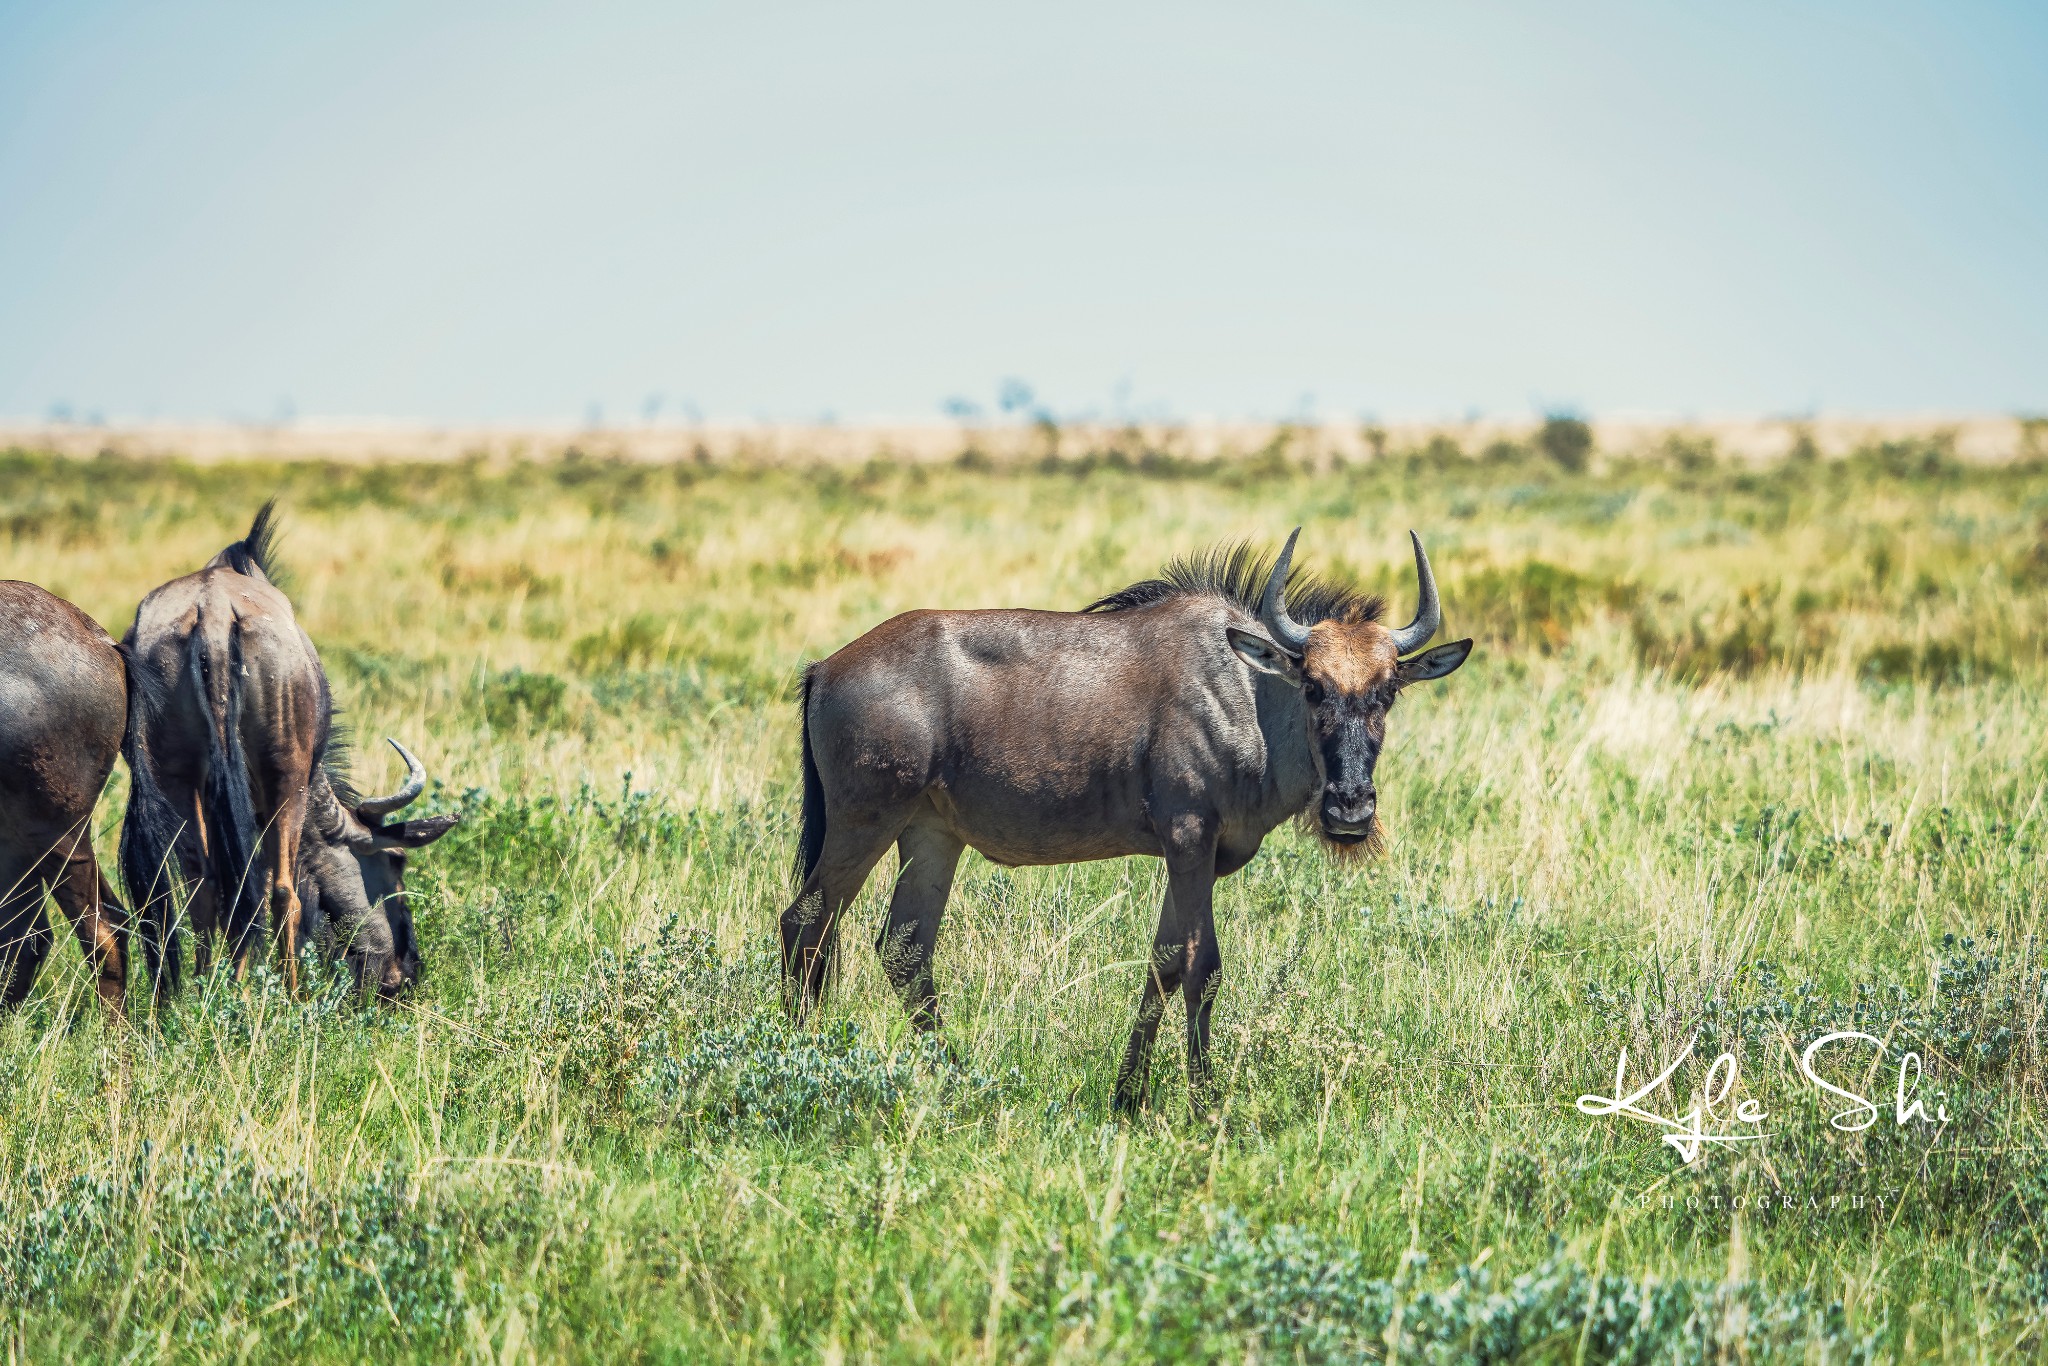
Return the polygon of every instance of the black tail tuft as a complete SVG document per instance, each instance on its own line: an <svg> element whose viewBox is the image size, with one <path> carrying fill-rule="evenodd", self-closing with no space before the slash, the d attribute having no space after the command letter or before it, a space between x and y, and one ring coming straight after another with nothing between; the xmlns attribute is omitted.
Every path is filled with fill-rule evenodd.
<svg viewBox="0 0 2048 1366"><path fill-rule="evenodd" d="M203 624L196 625L187 644L187 669L195 669L209 707L206 775L201 794L208 843L209 878L215 887L230 951L239 954L262 926L263 914L256 866L260 837L249 780L249 770L240 735L242 656L239 621L229 624L225 679L215 679L204 641Z"/></svg>
<svg viewBox="0 0 2048 1366"><path fill-rule="evenodd" d="M223 553L230 567L240 574L261 578L274 584L279 583L279 569L275 557L277 534L276 501L273 497L259 509L245 538L228 546Z"/></svg>
<svg viewBox="0 0 2048 1366"><path fill-rule="evenodd" d="M825 797L812 746L809 722L809 703L817 666L813 665L804 670L798 691L798 699L801 722L801 758L803 785L800 840L795 863L795 881L800 888L815 870L821 858L826 835Z"/></svg>
<svg viewBox="0 0 2048 1366"><path fill-rule="evenodd" d="M118 646L127 676L127 728L121 750L130 773L130 791L120 839L119 858L121 877L138 919L153 997L178 989L183 959L172 923L177 876L174 855L182 824L157 782L145 741L143 721L149 710L147 700L153 684L145 672L137 668L126 642Z"/></svg>

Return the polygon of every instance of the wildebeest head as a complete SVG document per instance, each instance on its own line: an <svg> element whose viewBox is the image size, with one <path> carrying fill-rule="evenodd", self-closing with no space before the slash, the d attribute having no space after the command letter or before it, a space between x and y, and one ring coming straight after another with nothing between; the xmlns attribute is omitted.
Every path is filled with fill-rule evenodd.
<svg viewBox="0 0 2048 1366"><path fill-rule="evenodd" d="M1267 635L1231 628L1228 635L1235 651L1254 667L1299 686L1322 782L1315 806L1317 827L1328 844L1341 851L1374 851L1380 842L1374 771L1384 741L1387 715L1402 690L1413 683L1444 677L1461 666L1474 646L1469 638L1415 654L1439 628L1441 616L1435 580L1419 537L1412 531L1420 598L1413 622L1393 630L1375 620L1376 608L1301 625L1289 617L1284 595L1299 527L1295 529L1271 572L1258 612Z"/></svg>
<svg viewBox="0 0 2048 1366"><path fill-rule="evenodd" d="M323 773L316 781L302 858L326 917L361 985L389 998L418 981L422 967L404 882L408 851L434 842L460 821L454 814L393 823L387 820L422 794L427 776L419 760L394 738L387 741L408 766L407 778L397 791L382 797L359 797Z"/></svg>

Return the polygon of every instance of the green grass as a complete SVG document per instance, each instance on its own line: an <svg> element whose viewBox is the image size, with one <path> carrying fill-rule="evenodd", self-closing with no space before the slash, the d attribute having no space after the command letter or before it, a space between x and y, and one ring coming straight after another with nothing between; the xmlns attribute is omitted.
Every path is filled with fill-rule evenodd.
<svg viewBox="0 0 2048 1366"><path fill-rule="evenodd" d="M2048 778L2048 466L1963 467L1934 442L1740 468L1695 447L1584 468L1511 445L1472 457L1443 442L1338 469L1285 446L1211 466L1129 446L1023 465L647 466L583 457L526 463L190 465L0 453L0 575L43 582L120 632L145 590L204 561L279 493L292 591L357 735L412 744L435 777L422 808L464 811L465 823L412 865L427 978L403 1010L361 1005L329 974L288 998L272 973L206 982L124 1026L102 1021L68 939L26 1008L0 1023L0 1332L13 1356L42 1359L1417 1360L2003 1359L2039 1353L2048 1306L2048 1143L2042 1135L2043 797ZM1300 521L1308 561L1413 602L1403 531L1422 528L1443 582L1447 632L1481 642L1462 672L1401 702L1380 771L1386 856L1340 868L1291 828L1218 891L1225 968L1216 1053L1228 1103L1200 1120L1188 1112L1177 1028L1165 1032L1149 1116L1118 1125L1108 1099L1163 881L1152 860L1006 872L969 856L940 942L945 1049L913 1040L869 948L888 878L863 895L821 1026L797 1031L778 1010L773 939L795 837L794 670L909 606L1077 606L1216 539L1277 540ZM1682 1165L1648 1126L1578 1112L1626 1047L1638 1083L1697 1035L1696 1061L1648 1105L1680 1115L1724 1051L1768 1135ZM1892 1040L1864 1086L1884 1114L1860 1135L1828 1129L1839 1103L1796 1075L1797 1050L1837 1028ZM1893 1123L1897 1056L1920 1051L1948 1124ZM1869 1048L1832 1053L1830 1076L1862 1082ZM100 813L109 854L126 780L118 773ZM392 761L365 742L357 776L374 786Z"/></svg>

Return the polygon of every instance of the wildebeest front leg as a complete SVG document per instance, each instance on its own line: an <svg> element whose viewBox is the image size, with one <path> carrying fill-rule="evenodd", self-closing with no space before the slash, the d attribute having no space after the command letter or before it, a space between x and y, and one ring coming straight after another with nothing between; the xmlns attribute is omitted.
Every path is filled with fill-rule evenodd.
<svg viewBox="0 0 2048 1366"><path fill-rule="evenodd" d="M1150 1073L1151 1050L1167 999L1177 987L1186 993L1188 1016L1188 1058L1191 1101L1198 1111L1206 1107L1210 1083L1208 1056L1209 1022L1220 966L1212 918L1213 890L1216 877L1216 831L1213 823L1187 813L1170 824L1167 843L1168 889L1153 947L1150 976L1118 1078L1117 1107L1128 1112L1143 1104Z"/></svg>
<svg viewBox="0 0 2048 1366"><path fill-rule="evenodd" d="M1214 860L1207 867L1189 870L1173 879L1183 935L1184 972L1183 985L1187 1015L1188 1070L1191 1106L1198 1113L1205 1111L1213 1098L1213 1078L1209 1055L1211 1013L1221 981L1221 961L1213 920Z"/></svg>
<svg viewBox="0 0 2048 1366"><path fill-rule="evenodd" d="M905 830L897 842L900 869L887 920L876 944L886 976L904 1001L914 1026L925 1033L938 1030L941 1022L932 966L937 935L964 843L944 827L916 823Z"/></svg>
<svg viewBox="0 0 2048 1366"><path fill-rule="evenodd" d="M1183 959L1182 936L1176 915L1172 886L1170 882L1162 906L1136 1017L1117 1076L1114 1107L1122 1113L1134 1113L1145 1105L1151 1076L1153 1050L1157 1032L1168 999L1181 985Z"/></svg>

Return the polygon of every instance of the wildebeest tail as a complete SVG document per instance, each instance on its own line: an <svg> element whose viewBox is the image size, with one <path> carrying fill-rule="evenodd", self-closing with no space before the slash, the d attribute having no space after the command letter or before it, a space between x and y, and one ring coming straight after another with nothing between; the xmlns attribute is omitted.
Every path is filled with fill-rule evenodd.
<svg viewBox="0 0 2048 1366"><path fill-rule="evenodd" d="M231 619L226 634L225 659L217 659L207 644L203 618L188 637L186 669L200 684L208 712L206 774L200 795L206 830L209 880L213 883L231 948L237 951L261 923L262 907L256 861L260 838L251 790L249 768L240 735L243 662L239 621Z"/></svg>
<svg viewBox="0 0 2048 1366"><path fill-rule="evenodd" d="M238 573L277 584L279 576L276 561L277 524L274 498L265 502L255 515L250 528L244 538L226 547L222 553L228 565Z"/></svg>
<svg viewBox="0 0 2048 1366"><path fill-rule="evenodd" d="M808 880L821 858L826 835L826 812L824 791L814 755L809 722L809 703L817 666L813 664L804 671L797 691L801 723L801 761L803 785L801 816L801 834L795 864L795 880L799 888Z"/></svg>
<svg viewBox="0 0 2048 1366"><path fill-rule="evenodd" d="M181 955L171 922L175 881L174 851L183 824L156 780L144 734L148 691L154 686L147 672L138 668L125 641L118 648L126 672L127 724L121 750L130 774L130 792L120 840L119 861L122 880L137 915L152 989L156 995L177 988L181 975Z"/></svg>

